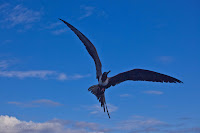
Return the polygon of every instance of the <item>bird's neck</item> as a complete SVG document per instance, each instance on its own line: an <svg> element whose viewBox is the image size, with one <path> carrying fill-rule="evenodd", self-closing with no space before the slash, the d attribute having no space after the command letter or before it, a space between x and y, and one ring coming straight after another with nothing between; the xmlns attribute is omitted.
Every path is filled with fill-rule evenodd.
<svg viewBox="0 0 200 133"><path fill-rule="evenodd" d="M107 78L107 75L102 75L101 80L103 82L105 82Z"/></svg>
<svg viewBox="0 0 200 133"><path fill-rule="evenodd" d="M107 75L103 75L99 77L99 85L102 86L106 86L108 83L109 77L108 79Z"/></svg>

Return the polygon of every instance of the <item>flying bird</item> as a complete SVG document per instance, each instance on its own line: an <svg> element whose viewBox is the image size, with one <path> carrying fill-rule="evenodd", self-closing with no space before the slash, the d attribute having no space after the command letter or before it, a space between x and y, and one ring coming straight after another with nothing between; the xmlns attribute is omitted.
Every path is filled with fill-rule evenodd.
<svg viewBox="0 0 200 133"><path fill-rule="evenodd" d="M177 79L167 75L152 71L148 70L140 69L135 69L120 73L112 77L108 77L108 73L110 73L110 71L102 73L102 65L98 55L97 51L95 47L88 38L77 29L73 26L67 22L61 19L60 20L62 21L75 33L85 46L89 54L90 54L94 61L96 68L96 77L98 81L98 84L96 85L91 86L88 90L89 91L96 96L100 103L101 103L101 107L103 107L104 111L104 113L106 109L109 119L110 117L109 112L106 104L105 95L105 90L112 86L114 86L125 81L131 80L134 81L144 81L159 82L164 83L162 82L171 83L183 83L183 82Z"/></svg>

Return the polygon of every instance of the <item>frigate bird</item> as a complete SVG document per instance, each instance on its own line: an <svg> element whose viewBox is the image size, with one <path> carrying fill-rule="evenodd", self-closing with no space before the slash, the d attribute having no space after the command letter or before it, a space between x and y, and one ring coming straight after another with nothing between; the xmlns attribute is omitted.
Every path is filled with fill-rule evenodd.
<svg viewBox="0 0 200 133"><path fill-rule="evenodd" d="M107 76L110 71L102 73L102 65L98 55L97 51L95 47L88 38L77 29L73 26L67 22L61 19L60 20L62 21L75 33L85 46L88 52L94 60L96 68L96 77L98 80L98 84L96 85L91 86L88 90L92 92L91 93L95 95L101 104L101 108L102 106L104 110L104 113L106 109L109 119L110 117L109 112L107 108L105 97L105 89L107 89L112 86L114 86L120 83L128 80L137 81L144 81L159 82L164 83L162 82L171 83L183 83L183 82L177 79L167 75L152 71L148 70L140 69L135 69L120 73L112 77L107 77Z"/></svg>

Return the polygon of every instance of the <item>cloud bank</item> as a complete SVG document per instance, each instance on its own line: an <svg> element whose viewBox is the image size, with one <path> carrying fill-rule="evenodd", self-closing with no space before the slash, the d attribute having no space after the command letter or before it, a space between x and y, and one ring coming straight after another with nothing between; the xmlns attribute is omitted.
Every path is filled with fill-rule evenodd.
<svg viewBox="0 0 200 133"><path fill-rule="evenodd" d="M65 120L53 119L53 120L41 123L34 122L30 121L22 121L18 119L15 117L4 115L6 116L1 115L0 118L0 133L90 133L103 133L108 131L108 129L102 129L99 124L89 122L77 121L79 122Z"/></svg>

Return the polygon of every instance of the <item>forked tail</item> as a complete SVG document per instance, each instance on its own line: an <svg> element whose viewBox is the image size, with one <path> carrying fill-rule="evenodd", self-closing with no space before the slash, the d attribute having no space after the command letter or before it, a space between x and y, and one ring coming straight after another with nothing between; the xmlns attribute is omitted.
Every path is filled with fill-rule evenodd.
<svg viewBox="0 0 200 133"><path fill-rule="evenodd" d="M104 105L106 108L108 116L110 119L110 115L106 104L106 100ZM105 108L104 111L105 113ZM105 97L105 96L104 95L104 97Z"/></svg>
<svg viewBox="0 0 200 133"><path fill-rule="evenodd" d="M110 116L106 103L105 97L105 93L101 91L101 88L97 85L93 85L95 86L92 86L87 90L92 92L91 93L95 95L101 104L101 108L102 106L104 110L104 113L106 109L109 119L110 117Z"/></svg>

